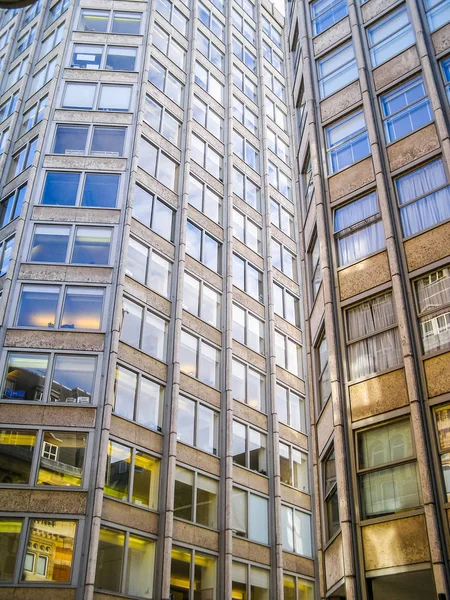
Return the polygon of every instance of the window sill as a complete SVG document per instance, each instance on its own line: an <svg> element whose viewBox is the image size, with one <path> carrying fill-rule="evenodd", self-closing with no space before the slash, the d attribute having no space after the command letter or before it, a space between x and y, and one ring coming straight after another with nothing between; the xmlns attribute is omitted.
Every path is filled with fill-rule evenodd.
<svg viewBox="0 0 450 600"><path fill-rule="evenodd" d="M424 514L424 508L419 507L417 508L406 509L395 513L391 513L370 518L368 517L360 520L359 525L361 527L368 525L372 525L380 523L388 522L405 518L419 515Z"/></svg>
<svg viewBox="0 0 450 600"><path fill-rule="evenodd" d="M155 509L153 509L147 506L134 503L133 503L113 497L107 495L107 494L103 493L103 499L105 499L116 502L122 505L140 509L153 514L158 515L159 515L159 511Z"/></svg>
<svg viewBox="0 0 450 600"><path fill-rule="evenodd" d="M144 425L136 421L123 416L117 413L113 410L111 415L119 419L123 419L123 420L136 426L141 427L146 430L160 436L163 436L162 426L158 426L158 430ZM165 385L165 383L152 376L151 381L155 380L162 385Z"/></svg>
<svg viewBox="0 0 450 600"><path fill-rule="evenodd" d="M263 478L268 480L269 477L267 473L264 473L253 470L251 468L238 464L233 461L233 468L236 467L245 471L252 474L263 477Z"/></svg>
<svg viewBox="0 0 450 600"><path fill-rule="evenodd" d="M450 219L446 219L444 220L439 222L429 227L419 231L407 237L402 238L404 243L405 243L425 233L430 232L436 229L442 225L450 222ZM450 187L448 186L444 186L444 188L439 188L441 189L445 189L445 187ZM401 209L402 207L400 204L399 208Z"/></svg>
<svg viewBox="0 0 450 600"><path fill-rule="evenodd" d="M340 266L336 269L337 273L341 272L350 267L352 267L366 260L384 252L386 252L386 245L384 248L380 249L368 254L365 256L360 258L355 261L344 264L346 265ZM380 221L376 221L377 223Z"/></svg>
<svg viewBox="0 0 450 600"><path fill-rule="evenodd" d="M347 14L338 21L337 21L327 28L318 33L313 35L311 39L312 39L313 43L316 38L318 38L325 33L346 19L348 19L348 14ZM312 19L311 19L312 21L314 20Z"/></svg>
<svg viewBox="0 0 450 600"><path fill-rule="evenodd" d="M404 363L402 363L384 370L374 373L366 374L368 375L355 379L348 379L346 383L349 387L359 383L365 382L369 380L395 371L404 368ZM384 331L392 330L393 328L389 329Z"/></svg>
<svg viewBox="0 0 450 600"><path fill-rule="evenodd" d="M371 150L368 154L357 161L346 166L338 170L331 173L328 173L327 176L328 182L333 177L342 173L361 163L366 160L368 159L366 158L372 157L372 155ZM329 171L329 167L327 163L327 172ZM370 141L368 138L368 142L370 145ZM349 116L352 111L350 111L348 116ZM355 190L355 193L357 193L357 190Z"/></svg>
<svg viewBox="0 0 450 600"><path fill-rule="evenodd" d="M399 142L406 139L411 136L421 131L422 131L428 127L432 124L435 124L435 120L433 119L429 121L429 122L422 126L418 128L413 130L406 134L400 137L395 140L388 142L386 138L386 134L383 135L385 135L386 143L385 147L387 150ZM423 98L422 98L421 102L425 99ZM427 96L425 96L426 100Z"/></svg>
<svg viewBox="0 0 450 600"><path fill-rule="evenodd" d="M210 527L200 524L184 519L181 518L174 515L173 519L178 522L183 523L209 531L216 534L219 534L219 530L215 528Z"/></svg>
<svg viewBox="0 0 450 600"><path fill-rule="evenodd" d="M323 546L323 550L326 551L333 543L339 536L341 533L341 528L339 528L331 537L324 542Z"/></svg>
<svg viewBox="0 0 450 600"><path fill-rule="evenodd" d="M415 43L405 48L400 52L394 55L385 61L381 63L378 65L372 65L372 69L374 73L378 68L379 68L388 63L395 58L399 56L414 47L416 47L416 43ZM391 12L393 7L394 6L390 6L388 11L386 12ZM377 15L376 20L380 20L380 15ZM367 23L365 23L366 28L367 30ZM382 13L385 14L387 13Z"/></svg>

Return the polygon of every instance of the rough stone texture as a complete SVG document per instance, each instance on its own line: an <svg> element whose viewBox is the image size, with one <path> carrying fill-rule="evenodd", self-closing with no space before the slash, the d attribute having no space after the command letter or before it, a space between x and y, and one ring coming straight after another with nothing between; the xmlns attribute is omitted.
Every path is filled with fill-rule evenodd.
<svg viewBox="0 0 450 600"><path fill-rule="evenodd" d="M323 100L320 105L322 121L325 121L331 118L354 105L361 100L361 94L359 81L358 80L343 88L345 89L340 90Z"/></svg>
<svg viewBox="0 0 450 600"><path fill-rule="evenodd" d="M381 13L385 10L392 5L396 3L397 0L370 0L362 5L361 9L363 17L363 21L366 22Z"/></svg>
<svg viewBox="0 0 450 600"><path fill-rule="evenodd" d="M220 392L217 390L195 379L184 373L181 373L180 378L180 390L188 393L219 408L220 408Z"/></svg>
<svg viewBox="0 0 450 600"><path fill-rule="evenodd" d="M414 45L400 54L394 57L390 60L376 68L373 72L374 81L376 90L383 88L400 77L406 74L420 64L418 54L415 46Z"/></svg>
<svg viewBox="0 0 450 600"><path fill-rule="evenodd" d="M301 448L308 450L308 440L307 436L286 425L279 423L279 434L282 439L291 443Z"/></svg>
<svg viewBox="0 0 450 600"><path fill-rule="evenodd" d="M277 375L277 379L281 382L292 387L294 389L303 394L305 393L305 386L304 381L277 365L276 369Z"/></svg>
<svg viewBox="0 0 450 600"><path fill-rule="evenodd" d="M275 281L277 281L292 292L294 294L299 295L299 288L298 283L294 281L289 277L275 267L273 269L273 276Z"/></svg>
<svg viewBox="0 0 450 600"><path fill-rule="evenodd" d="M224 233L223 229L220 225L213 221L209 218L203 213L198 210L193 206L189 204L188 207L188 218L196 222L197 224L206 229L219 240L223 242L224 238Z"/></svg>
<svg viewBox="0 0 450 600"><path fill-rule="evenodd" d="M241 467L237 465L233 465L233 482L243 485L250 489L258 491L267 495L269 494L268 478L255 472L249 470Z"/></svg>
<svg viewBox="0 0 450 600"><path fill-rule="evenodd" d="M301 330L296 327L279 316L275 314L275 328L284 333L296 341L300 344L304 343L303 342L302 334Z"/></svg>
<svg viewBox="0 0 450 600"><path fill-rule="evenodd" d="M332 435L334 426L333 419L332 402L330 399L322 412L320 416L316 426L318 445L318 450L319 454L321 453L331 435Z"/></svg>
<svg viewBox="0 0 450 600"><path fill-rule="evenodd" d="M154 376L163 381L167 381L167 365L133 347L129 346L123 342L119 342L118 359L123 361L149 374Z"/></svg>
<svg viewBox="0 0 450 600"><path fill-rule="evenodd" d="M160 434L113 414L111 420L111 426L110 430L112 435L131 442L146 449L162 454L163 436Z"/></svg>
<svg viewBox="0 0 450 600"><path fill-rule="evenodd" d="M186 269L194 274L198 275L200 278L214 286L218 289L222 290L222 277L217 274L207 267L192 257L186 254Z"/></svg>
<svg viewBox="0 0 450 600"><path fill-rule="evenodd" d="M164 201L171 205L176 209L178 205L178 198L177 194L168 188L140 167L138 167L136 174L136 181L143 184L143 186L150 190L157 195L164 198Z"/></svg>
<svg viewBox="0 0 450 600"><path fill-rule="evenodd" d="M281 500L290 504L309 511L311 510L311 496L303 493L291 487L281 484Z"/></svg>
<svg viewBox="0 0 450 600"><path fill-rule="evenodd" d="M233 297L236 301L247 308L253 312L258 316L264 319L265 318L264 311L264 306L259 302L251 297L242 290L233 285L233 292L232 290Z"/></svg>
<svg viewBox="0 0 450 600"><path fill-rule="evenodd" d="M183 325L200 335L206 339L214 343L219 346L223 345L222 344L222 335L220 331L194 315L183 309L182 316Z"/></svg>
<svg viewBox="0 0 450 600"><path fill-rule="evenodd" d="M449 23L432 34L432 41L436 55L440 54L449 48L450 48L450 23Z"/></svg>
<svg viewBox="0 0 450 600"><path fill-rule="evenodd" d="M99 283L110 284L112 281L112 268L108 267L85 266L85 267L69 265L52 265L30 264L21 264L19 274L19 278L25 280L63 282Z"/></svg>
<svg viewBox="0 0 450 600"><path fill-rule="evenodd" d="M346 17L313 39L314 55L316 56L338 42L350 33L350 23L348 17Z"/></svg>
<svg viewBox="0 0 450 600"><path fill-rule="evenodd" d="M52 169L54 168L82 170L91 170L114 171L126 171L127 159L123 158L102 157L96 156L53 155L46 155L44 159L44 168Z"/></svg>
<svg viewBox="0 0 450 600"><path fill-rule="evenodd" d="M48 488L44 490L20 489L13 489L0 489L0 505L3 511L9 512L12 511L18 512L67 514L80 515L84 514L86 510L87 493L73 490L69 491L61 491Z"/></svg>
<svg viewBox="0 0 450 600"><path fill-rule="evenodd" d="M170 318L171 310L171 302L158 294L144 285L127 276L125 278L124 290L127 294L131 294L133 297L160 312L164 315Z"/></svg>
<svg viewBox="0 0 450 600"><path fill-rule="evenodd" d="M257 368L265 372L266 368L266 362L264 357L245 346L233 339L232 345L233 349L233 354L237 357Z"/></svg>
<svg viewBox="0 0 450 600"><path fill-rule="evenodd" d="M58 222L81 223L117 224L120 218L120 210L114 209L109 209L93 210L89 208L79 207L67 207L45 206L37 205L33 207L32 216L33 220L53 221Z"/></svg>
<svg viewBox="0 0 450 600"><path fill-rule="evenodd" d="M233 403L233 412L235 416L255 425L267 431L268 425L267 420L267 416L260 412L241 402L234 400Z"/></svg>
<svg viewBox="0 0 450 600"><path fill-rule="evenodd" d="M450 392L450 352L447 352L424 361L425 372L429 397L433 397Z"/></svg>
<svg viewBox="0 0 450 600"><path fill-rule="evenodd" d="M425 562L430 560L428 541L424 515L415 516L366 526L362 528L362 534L366 571Z"/></svg>
<svg viewBox="0 0 450 600"><path fill-rule="evenodd" d="M325 568L327 589L329 589L341 579L344 575L344 567L342 545L342 536L340 533L333 542L325 551Z"/></svg>
<svg viewBox="0 0 450 600"><path fill-rule="evenodd" d="M285 233L276 227L273 227L271 230L272 238L278 241L295 254L297 254L297 246L294 240Z"/></svg>
<svg viewBox="0 0 450 600"><path fill-rule="evenodd" d="M375 415L383 413L408 405L409 401L404 368L375 377L349 387L352 422Z"/></svg>
<svg viewBox="0 0 450 600"><path fill-rule="evenodd" d="M64 78L73 81L90 81L106 83L136 83L138 78L138 73L132 72L121 72L105 70L94 70L90 71L85 69L68 68L64 70Z"/></svg>
<svg viewBox="0 0 450 600"><path fill-rule="evenodd" d="M406 241L404 244L406 257L409 271L413 271L419 268L427 265L444 258L450 255L450 223L448 222L443 224Z"/></svg>
<svg viewBox="0 0 450 600"><path fill-rule="evenodd" d="M237 238L233 238L233 247L237 253L251 262L260 270L264 270L264 262L263 258L248 247L239 240Z"/></svg>
<svg viewBox="0 0 450 600"><path fill-rule="evenodd" d="M308 576L314 576L314 564L313 560L287 552L283 552L283 568L287 571L295 573L301 573Z"/></svg>
<svg viewBox="0 0 450 600"><path fill-rule="evenodd" d="M152 128L144 121L142 125L142 133L144 137L148 140L154 143L157 147L161 149L169 156L170 156L179 163L181 162L181 153L180 149L175 146L157 131Z"/></svg>
<svg viewBox="0 0 450 600"><path fill-rule="evenodd" d="M219 551L219 533L206 528L197 526L193 524L187 523L174 519L173 526L173 538L175 544L175 540L181 541L185 543L215 551Z"/></svg>
<svg viewBox="0 0 450 600"><path fill-rule="evenodd" d="M136 219L132 218L131 223L131 233L141 238L142 241L153 248L163 253L173 260L174 258L174 244L163 238Z"/></svg>
<svg viewBox="0 0 450 600"><path fill-rule="evenodd" d="M215 456L179 442L177 442L177 461L192 466L210 474L219 476L220 472L220 460Z"/></svg>
<svg viewBox="0 0 450 600"><path fill-rule="evenodd" d="M156 534L158 533L159 515L153 512L134 506L108 498L104 498L102 508L102 518L107 521L146 532Z"/></svg>
<svg viewBox="0 0 450 600"><path fill-rule="evenodd" d="M263 226L263 219L261 214L252 207L246 202L240 198L235 194L233 196L233 206L251 218L255 223L261 227Z"/></svg>
<svg viewBox="0 0 450 600"><path fill-rule="evenodd" d="M267 565L270 565L270 548L259 544L235 537L233 537L233 542L232 547L233 557L245 559Z"/></svg>
<svg viewBox="0 0 450 600"><path fill-rule="evenodd" d="M27 424L53 426L94 427L95 423L96 408L76 405L65 405L62 403L58 405L36 404L12 404L2 403L0 406L0 422L7 424Z"/></svg>
<svg viewBox="0 0 450 600"><path fill-rule="evenodd" d="M111 124L111 117L108 112L91 110L93 111L84 111L78 110L76 111L59 109L55 111L55 121L62 122L91 123ZM115 113L114 118L115 124L128 125L132 124L132 114L127 114Z"/></svg>
<svg viewBox="0 0 450 600"><path fill-rule="evenodd" d="M48 330L34 330L8 329L5 341L5 346L26 348L47 349L72 350L99 352L103 351L104 343L104 334L98 333L88 333Z"/></svg>
<svg viewBox="0 0 450 600"><path fill-rule="evenodd" d="M28 587L1 587L1 599L4 600L75 600L76 593L76 589L72 588L66 588L62 589L43 587L38 588ZM121 599L114 595L114 600L121 600ZM102 595L102 600L107 600L107 598Z"/></svg>
<svg viewBox="0 0 450 600"><path fill-rule="evenodd" d="M427 126L401 139L387 148L388 158L392 172L426 155L436 149L440 146L435 124L432 123Z"/></svg>
<svg viewBox="0 0 450 600"><path fill-rule="evenodd" d="M371 155L365 159L347 168L346 168L329 178L329 182L330 198L331 202L335 201L346 195L351 193L368 184L374 181L375 177Z"/></svg>
<svg viewBox="0 0 450 600"><path fill-rule="evenodd" d="M340 296L341 300L345 300L351 297L371 289L386 282L390 281L391 277L387 253L388 252L384 251L359 262L339 271L338 275L340 290Z"/></svg>

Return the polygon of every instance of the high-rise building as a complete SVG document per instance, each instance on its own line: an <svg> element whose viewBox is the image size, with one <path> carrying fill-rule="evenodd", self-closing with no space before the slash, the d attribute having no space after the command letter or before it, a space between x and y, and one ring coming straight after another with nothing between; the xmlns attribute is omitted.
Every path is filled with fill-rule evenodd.
<svg viewBox="0 0 450 600"><path fill-rule="evenodd" d="M307 352L313 474L318 597L372 600L449 600L450 434L450 159L449 116L450 82L450 5L448 0L370 0L357 2L320 0L289 2L287 9L289 45L293 67L292 89L296 114L296 165L299 169L301 240L304 249L305 345Z"/></svg>
<svg viewBox="0 0 450 600"><path fill-rule="evenodd" d="M107 600L122 598L165 600L313 600L315 571L310 478L301 324L299 236L295 181L290 72L282 16L266 0L148 0L43 0L19 11L2 11L0 25L1 94L0 311L0 599Z"/></svg>

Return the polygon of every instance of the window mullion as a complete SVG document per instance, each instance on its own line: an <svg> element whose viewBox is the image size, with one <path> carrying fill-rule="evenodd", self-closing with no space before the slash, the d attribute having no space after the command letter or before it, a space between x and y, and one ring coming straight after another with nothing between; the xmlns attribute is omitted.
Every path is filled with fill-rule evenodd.
<svg viewBox="0 0 450 600"><path fill-rule="evenodd" d="M25 562L26 546L26 542L27 542L30 517L22 517L22 528L19 540L15 569L14 576L14 580L17 584L21 582L21 576Z"/></svg>
<svg viewBox="0 0 450 600"><path fill-rule="evenodd" d="M129 546L129 540L130 532L125 530L124 551L123 556L124 556L122 568L121 578L120 585L120 593L124 593L125 584L127 569L128 558Z"/></svg>

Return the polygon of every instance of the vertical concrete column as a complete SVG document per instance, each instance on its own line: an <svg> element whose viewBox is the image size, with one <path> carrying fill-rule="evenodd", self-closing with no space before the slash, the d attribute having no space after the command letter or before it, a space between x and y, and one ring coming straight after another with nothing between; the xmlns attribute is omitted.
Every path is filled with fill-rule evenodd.
<svg viewBox="0 0 450 600"><path fill-rule="evenodd" d="M337 456L348 457L349 451L346 436L345 399L342 386L342 369L339 358L340 354L335 308L337 304L334 286L334 271L332 257L323 183L324 178L320 159L323 155L318 136L317 110L313 80L314 59L311 53L310 40L308 36L309 26L305 4L303 0L298 4L299 22L302 48L304 75L304 89L307 112L307 122L315 195L317 219L317 233L319 241L323 283L325 323L329 356L329 367L331 384L334 431L334 445ZM351 479L347 461L336 461L338 492L343 554L345 588L348 600L354 600L365 597L359 583L359 574L356 567L355 544L355 533Z"/></svg>
<svg viewBox="0 0 450 600"><path fill-rule="evenodd" d="M444 541L441 536L440 516L438 512L436 494L431 475L433 467L427 443L426 425L421 406L422 400L417 371L416 353L412 336L409 310L405 285L409 285L407 275L403 270L391 206L395 206L395 198L391 199L386 174L390 172L385 153L376 114L373 107L373 101L376 95L367 75L370 65L365 55L362 40L363 27L358 17L358 9L352 0L349 4L349 15L358 67L364 111L371 149L381 215L385 232L387 250L392 280L392 289L396 309L399 331L402 342L402 349L411 414L411 424L416 448L422 495L430 546L430 554L437 593L448 593L446 570L444 563Z"/></svg>

